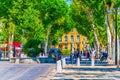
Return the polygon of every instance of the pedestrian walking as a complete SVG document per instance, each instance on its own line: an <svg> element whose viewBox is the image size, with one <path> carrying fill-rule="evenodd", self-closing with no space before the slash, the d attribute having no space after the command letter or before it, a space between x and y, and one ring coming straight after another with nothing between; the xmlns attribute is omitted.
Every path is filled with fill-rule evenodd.
<svg viewBox="0 0 120 80"><path fill-rule="evenodd" d="M92 59L95 59L96 53L96 51L93 47L92 51L92 55L91 53Z"/></svg>
<svg viewBox="0 0 120 80"><path fill-rule="evenodd" d="M0 47L0 59L1 61L3 51Z"/></svg>
<svg viewBox="0 0 120 80"><path fill-rule="evenodd" d="M77 58L80 58L80 62L82 60L81 57L82 59L81 55L82 56L81 52L78 48L77 51Z"/></svg>
<svg viewBox="0 0 120 80"><path fill-rule="evenodd" d="M13 57L17 57L15 56L16 54L16 47L14 45L13 52Z"/></svg>
<svg viewBox="0 0 120 80"><path fill-rule="evenodd" d="M74 47L74 59L76 60L78 56L77 54L78 54L76 49Z"/></svg>
<svg viewBox="0 0 120 80"><path fill-rule="evenodd" d="M91 60L89 51L87 49L86 51L86 58L87 60Z"/></svg>

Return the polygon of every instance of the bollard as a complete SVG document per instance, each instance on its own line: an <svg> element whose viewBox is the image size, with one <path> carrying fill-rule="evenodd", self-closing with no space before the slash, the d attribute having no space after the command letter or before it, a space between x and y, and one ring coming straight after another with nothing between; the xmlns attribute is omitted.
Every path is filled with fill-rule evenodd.
<svg viewBox="0 0 120 80"><path fill-rule="evenodd" d="M22 58L24 58L24 54L23 53L19 56Z"/></svg>
<svg viewBox="0 0 120 80"><path fill-rule="evenodd" d="M17 57L15 63L18 64L20 63L20 59L18 58Z"/></svg>
<svg viewBox="0 0 120 80"><path fill-rule="evenodd" d="M77 58L77 66L80 66L80 60L81 59Z"/></svg>
<svg viewBox="0 0 120 80"><path fill-rule="evenodd" d="M66 62L64 57L62 60L62 68L65 68Z"/></svg>
<svg viewBox="0 0 120 80"><path fill-rule="evenodd" d="M29 62L30 63L34 62L33 61L30 57Z"/></svg>
<svg viewBox="0 0 120 80"><path fill-rule="evenodd" d="M57 72L61 72L62 68L61 64L61 60L58 60L56 66L56 70Z"/></svg>
<svg viewBox="0 0 120 80"><path fill-rule="evenodd" d="M92 57L92 60L91 65L94 66L94 59Z"/></svg>

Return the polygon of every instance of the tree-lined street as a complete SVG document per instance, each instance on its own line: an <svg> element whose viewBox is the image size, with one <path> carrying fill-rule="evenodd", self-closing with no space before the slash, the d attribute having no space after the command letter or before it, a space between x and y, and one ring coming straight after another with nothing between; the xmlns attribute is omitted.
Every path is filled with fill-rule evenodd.
<svg viewBox="0 0 120 80"><path fill-rule="evenodd" d="M112 65L119 66L120 64L120 0L0 0L0 59L2 59L0 65L0 80L41 80L50 70L55 68L55 64L43 64L46 59L48 63L52 61L56 62L58 59L58 57L65 58L60 55L65 51L68 57L70 55L68 62L72 62L73 59L75 63L83 58L83 64L88 61L94 63L100 63L105 61L105 64L111 62ZM107 64L104 69L97 69L94 67L93 71L99 70L101 72L98 74L94 74L97 72L89 72L90 68L83 69L77 68L73 69L69 68L63 69L64 72L60 74L57 74L53 77L59 77L64 78L64 75L70 76L76 74L74 77L82 78L83 74L86 77L90 77L92 76L97 78L97 76L101 77L101 75L104 75L106 70L108 66ZM32 60L36 60L41 59L41 56L45 56L46 58L40 62L40 61L37 62L41 64L29 64L23 63L17 64L6 63L2 60L6 59L11 61L13 59L17 61L21 60L28 60L26 59ZM119 68L117 69L110 68L108 71L109 75L102 77L107 79L119 79ZM71 32L75 28L80 35L73 36L73 34L66 36L67 33ZM59 44L59 43L64 45L59 45L57 50L49 50ZM68 38L70 45L71 49L67 51L68 44ZM64 35L63 43L61 43L59 39ZM82 42L81 40L81 36L84 37ZM64 47L65 50L63 50L59 47ZM79 42L74 42L78 38ZM74 43L78 43L82 45L76 45ZM66 73L68 69L71 72ZM81 46L82 51L79 51ZM50 55L51 59L47 57ZM109 72L112 70L113 74ZM75 49L75 46L79 49ZM85 72L88 71L88 74ZM15 46L15 42L17 43ZM102 56L105 55L106 57ZM81 77L78 76L81 75Z"/></svg>

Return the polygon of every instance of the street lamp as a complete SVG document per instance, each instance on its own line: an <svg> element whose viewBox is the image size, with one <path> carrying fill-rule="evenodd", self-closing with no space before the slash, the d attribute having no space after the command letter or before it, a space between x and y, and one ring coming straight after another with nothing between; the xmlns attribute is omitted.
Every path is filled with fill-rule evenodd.
<svg viewBox="0 0 120 80"><path fill-rule="evenodd" d="M115 18L116 18L115 25L116 23L115 28L115 65L119 64L118 63L118 53L117 46L118 48L117 41L117 34L118 36L117 31L117 18L118 8L117 4L118 0L117 1L115 7L115 13L116 11Z"/></svg>

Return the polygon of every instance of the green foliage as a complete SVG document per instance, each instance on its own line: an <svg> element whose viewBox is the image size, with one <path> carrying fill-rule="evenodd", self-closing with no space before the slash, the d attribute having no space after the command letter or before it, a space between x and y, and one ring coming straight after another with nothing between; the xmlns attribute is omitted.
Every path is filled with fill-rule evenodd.
<svg viewBox="0 0 120 80"><path fill-rule="evenodd" d="M107 46L107 36L106 27L105 26L101 27L102 26L97 25L97 32L98 38L100 42L100 46L101 45Z"/></svg>
<svg viewBox="0 0 120 80"><path fill-rule="evenodd" d="M34 5L32 2L31 4L28 8L24 9L23 20L23 22L22 27L23 25L22 29L24 29L25 34L25 38L26 36L28 40L29 39L32 38L37 39L42 41L43 40L45 35L43 33L44 29L42 23L40 18L39 20L39 14L40 16L39 10L35 9L34 9L33 5Z"/></svg>
<svg viewBox="0 0 120 80"><path fill-rule="evenodd" d="M0 30L0 39L1 37L0 41L3 43L8 39L8 35L6 34L7 32L7 30L4 26L3 24L0 28L1 32Z"/></svg>
<svg viewBox="0 0 120 80"><path fill-rule="evenodd" d="M34 57L38 56L41 51L42 53L42 49L38 48L38 46L39 46L41 42L39 40L31 39L27 41L24 46L24 50L23 51L30 57Z"/></svg>
<svg viewBox="0 0 120 80"><path fill-rule="evenodd" d="M61 18L62 16L66 15L67 11L66 7L67 9L67 7L66 3L62 0L42 0L40 4L39 3L39 8L41 12L41 16L43 21L43 24L44 22L46 26L47 25L53 23L57 20Z"/></svg>
<svg viewBox="0 0 120 80"><path fill-rule="evenodd" d="M44 35L45 36L43 33L44 28L43 27L41 20L39 17L40 17L40 13L38 9L35 8L36 5L38 5L38 1L34 0L33 1L25 0L27 1L19 0L11 0L13 1L7 0L1 0L0 3L1 7L0 5L0 21L1 19L4 25L3 28L4 26L3 32L5 28L6 33L3 34L8 35L10 33L12 33L14 36L14 41L18 41L24 43L22 42L23 40L22 38L24 37L25 40L28 40L32 38L37 39L41 41L45 40L44 39ZM24 30L24 33L21 31Z"/></svg>
<svg viewBox="0 0 120 80"><path fill-rule="evenodd" d="M120 38L120 8L118 11L118 30L119 40Z"/></svg>
<svg viewBox="0 0 120 80"><path fill-rule="evenodd" d="M79 33L87 37L88 38L88 42L91 44L95 42L94 36L94 32L96 32L98 37L99 41L105 45L107 40L106 35L106 28L103 26L105 25L104 22L105 15L104 14L104 6L103 1L99 0L74 0L72 5L71 6L72 12L75 12L70 15L74 16L72 17L75 23L75 27L76 27ZM94 29L91 27L94 23L95 26Z"/></svg>
<svg viewBox="0 0 120 80"><path fill-rule="evenodd" d="M64 33L68 33L74 27L76 27L79 33L87 37L89 41L90 44L94 42L94 33L93 35L94 30L97 32L97 35L100 42L101 43L105 45L107 44L106 28L104 22L105 16L104 11L104 7L103 0L73 0L73 1L72 5L68 6L65 1L66 0L31 0L33 1L27 0L0 0L0 23L2 20L3 26L1 27L2 31L0 33L3 37L2 41L4 41L8 40L8 34L10 33L14 34L14 41L18 41L24 43L22 42L23 40L25 44L26 42L24 40L28 41L32 39L32 38L41 42L42 41L44 41L49 35L50 39L50 42L55 45L56 44L58 43L59 39ZM111 1L115 3L119 8L120 6L120 1L116 2L118 0L106 0L108 4ZM120 26L119 28L120 22L120 14L118 14L118 32L120 36ZM95 25L95 29L93 29L91 27L91 20L93 20L93 21ZM90 19L90 16L88 14L91 12L93 12L93 18L94 19ZM46 36L47 32L50 32L48 36ZM84 8L84 9L82 8L83 6ZM24 32L21 31L24 30ZM24 39L25 40L21 39L24 38Z"/></svg>
<svg viewBox="0 0 120 80"><path fill-rule="evenodd" d="M80 8L80 5L73 4L69 7L71 7L71 11L72 13L71 13L73 21L74 21L75 25L75 26L80 34L85 35L83 36L87 36L90 32L91 30L91 26L87 18L87 16L85 12ZM75 13L73 13L73 12L74 12Z"/></svg>
<svg viewBox="0 0 120 80"><path fill-rule="evenodd" d="M69 9L67 5L64 0L42 0L38 7L38 10L40 10L41 15L40 17L42 21L44 28L44 34L47 35L46 38L49 36L50 36L51 40L53 44L57 44L59 40L60 36L64 35L62 34L66 32L66 33L70 31L73 26L71 17L70 17L69 13Z"/></svg>
<svg viewBox="0 0 120 80"><path fill-rule="evenodd" d="M58 44L59 41L59 39L64 34L64 30L63 29L59 29L59 30L51 30L51 31L54 31L54 32L51 32L51 34L50 35L52 35L51 37L53 38L51 40L52 41L52 45L55 45ZM53 28L52 28L53 29ZM56 32L55 32L56 31Z"/></svg>
<svg viewBox="0 0 120 80"><path fill-rule="evenodd" d="M63 51L62 49L62 54L65 55L70 55L71 53L71 51L66 49L64 49Z"/></svg>

